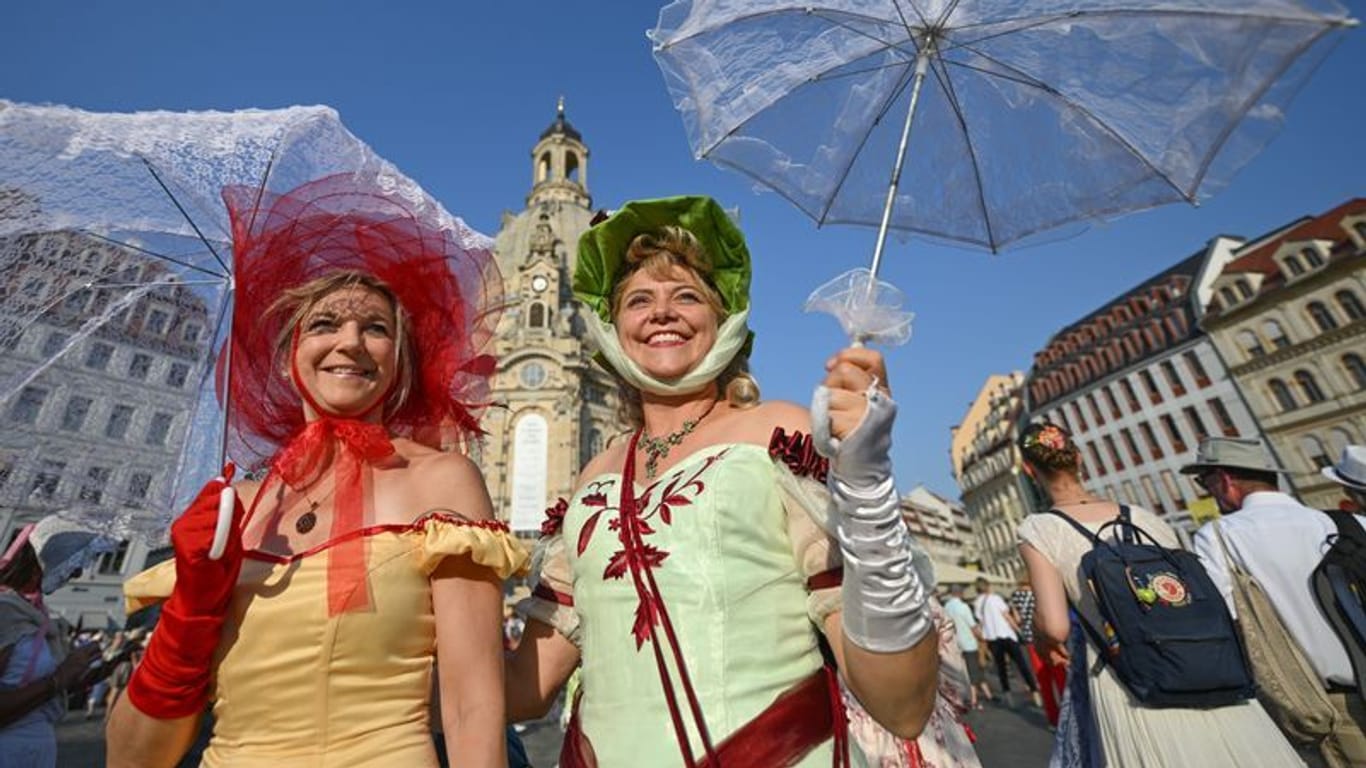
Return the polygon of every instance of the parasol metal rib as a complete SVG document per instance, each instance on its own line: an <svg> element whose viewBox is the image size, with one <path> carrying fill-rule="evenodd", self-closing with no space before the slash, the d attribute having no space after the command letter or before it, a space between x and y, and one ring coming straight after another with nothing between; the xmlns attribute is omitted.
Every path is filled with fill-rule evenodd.
<svg viewBox="0 0 1366 768"><path fill-rule="evenodd" d="M1186 201L1193 203L1195 199L1193 193L1188 193L1164 172L1156 167L1141 151L1109 125L1083 106L1070 99L1055 88L1006 63L973 48L964 48L1025 80L1024 85L1031 85L1045 94L1053 97L1085 118L1110 137ZM969 66L959 62L950 62L959 66L963 66L990 77L996 74L982 68Z"/></svg>
<svg viewBox="0 0 1366 768"><path fill-rule="evenodd" d="M147 256L191 270L216 277L221 282L226 282L228 276L182 260L135 245L114 239L96 232L88 230L78 230L83 234L119 247L130 249Z"/></svg>
<svg viewBox="0 0 1366 768"><path fill-rule="evenodd" d="M870 297L875 288L877 275L903 166L913 121L921 90L934 51L935 39L927 34L916 61L909 106L902 131L878 233L870 269L870 278L869 289Z"/></svg>
<svg viewBox="0 0 1366 768"><path fill-rule="evenodd" d="M992 253L997 253L998 249L990 211L986 198L985 186L973 140L968 124L944 59L940 57L939 62L941 67L934 70L936 77L957 120L967 147L967 152L977 189L979 205L987 233L988 246Z"/></svg>
<svg viewBox="0 0 1366 768"><path fill-rule="evenodd" d="M198 225L188 213L178 199L161 178L152 165L146 158L139 155L139 158L157 183L189 224L196 234L209 250L226 274L230 271L228 267L212 244L201 231Z"/></svg>

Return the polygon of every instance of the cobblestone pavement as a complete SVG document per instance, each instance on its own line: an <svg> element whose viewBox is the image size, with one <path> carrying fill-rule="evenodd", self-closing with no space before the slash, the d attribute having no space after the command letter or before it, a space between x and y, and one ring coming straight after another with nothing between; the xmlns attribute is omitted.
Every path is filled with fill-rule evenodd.
<svg viewBox="0 0 1366 768"><path fill-rule="evenodd" d="M978 736L977 749L984 768L1027 768L1046 765L1051 748L1052 735L1046 730L1044 718L1039 710L1026 704L1012 708L1001 705L988 705L986 710L969 714L968 722ZM88 721L78 712L69 714L59 726L59 768L101 768L104 764L103 724L99 718ZM535 768L554 768L560 747L561 735L557 721L530 723L520 734Z"/></svg>

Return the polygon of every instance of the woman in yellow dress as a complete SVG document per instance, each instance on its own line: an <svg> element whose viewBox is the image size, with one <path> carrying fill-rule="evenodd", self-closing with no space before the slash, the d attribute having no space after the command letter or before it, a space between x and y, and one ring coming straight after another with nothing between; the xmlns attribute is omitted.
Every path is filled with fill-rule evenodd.
<svg viewBox="0 0 1366 768"><path fill-rule="evenodd" d="M500 581L523 568L527 557L494 516L483 480L471 460L446 448L480 434L472 408L483 401L493 361L479 352L492 332L499 281L491 256L467 230L431 226L370 180L335 175L263 201L233 189L224 193L233 217L237 283L230 390L229 455L265 475L237 484L237 528L222 559L208 558L220 492L232 475L210 482L171 529L175 558L130 580L126 590L132 607L167 598L145 657L111 716L108 731L109 766L174 766L194 739L207 703L212 701L214 727L203 766L437 766L428 714L433 662L437 660L446 750L461 766L505 766Z"/></svg>

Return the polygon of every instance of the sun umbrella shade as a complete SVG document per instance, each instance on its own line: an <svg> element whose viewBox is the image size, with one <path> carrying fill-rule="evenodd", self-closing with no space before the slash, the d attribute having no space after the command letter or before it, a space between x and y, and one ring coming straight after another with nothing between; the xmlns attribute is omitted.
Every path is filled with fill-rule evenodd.
<svg viewBox="0 0 1366 768"><path fill-rule="evenodd" d="M892 208L891 228L994 250L1053 228L1211 194L1273 136L1294 93L1351 20L1332 0L1043 1L1033 0L851 0L800 4L775 0L679 0L665 7L650 38L696 156L736 169L785 196L819 223L879 224L919 53L927 54L929 66L915 114L902 180Z"/></svg>
<svg viewBox="0 0 1366 768"><path fill-rule="evenodd" d="M166 522L221 465L224 418L214 375L226 372L218 357L230 325L234 279L231 226L222 193L229 187L268 198L318 178L363 173L435 226L486 242L349 132L329 107L230 112L98 114L62 107L37 107L0 101L0 349L0 504L28 518L61 508L63 517L101 524L129 509L146 510L135 524L156 539L165 532ZM258 465L261 457L230 441L227 456L248 467Z"/></svg>

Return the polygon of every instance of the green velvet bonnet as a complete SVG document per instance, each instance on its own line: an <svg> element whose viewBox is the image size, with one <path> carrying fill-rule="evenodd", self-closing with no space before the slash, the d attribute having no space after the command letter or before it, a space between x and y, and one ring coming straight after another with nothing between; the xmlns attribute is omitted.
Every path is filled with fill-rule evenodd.
<svg viewBox="0 0 1366 768"><path fill-rule="evenodd" d="M703 276L718 290L727 315L748 309L752 268L750 255L741 232L721 206L712 198L704 196L683 196L661 199L630 201L609 217L585 231L579 239L576 264L572 284L575 296L605 322L612 323L611 302L613 287L623 272L627 247L636 236L669 225L681 226L696 237L712 263L711 275ZM748 355L752 346L752 331L741 353Z"/></svg>

